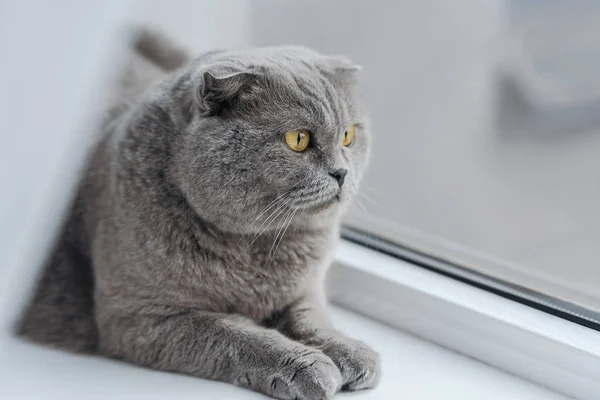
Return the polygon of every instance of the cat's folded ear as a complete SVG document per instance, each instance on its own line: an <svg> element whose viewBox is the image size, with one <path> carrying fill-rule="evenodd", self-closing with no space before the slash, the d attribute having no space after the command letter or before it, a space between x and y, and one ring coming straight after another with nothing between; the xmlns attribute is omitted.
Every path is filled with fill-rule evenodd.
<svg viewBox="0 0 600 400"><path fill-rule="evenodd" d="M361 76L362 68L360 65L354 63L346 57L340 56L329 56L325 58L328 72L331 78L335 81L346 84L356 84Z"/></svg>
<svg viewBox="0 0 600 400"><path fill-rule="evenodd" d="M327 56L326 60L331 69L335 71L341 71L358 73L362 71L362 67L360 65L356 64L349 59L343 56Z"/></svg>
<svg viewBox="0 0 600 400"><path fill-rule="evenodd" d="M201 110L206 115L218 115L238 98L239 94L253 83L258 75L255 70L243 68L237 68L230 65L217 65L203 72L197 90L197 103Z"/></svg>

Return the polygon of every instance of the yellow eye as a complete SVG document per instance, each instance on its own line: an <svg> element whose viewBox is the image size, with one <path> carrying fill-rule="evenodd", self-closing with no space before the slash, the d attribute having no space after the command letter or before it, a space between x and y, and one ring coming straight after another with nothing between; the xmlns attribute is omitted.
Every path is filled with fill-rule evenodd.
<svg viewBox="0 0 600 400"><path fill-rule="evenodd" d="M351 125L345 133L344 132L343 142L342 142L345 147L351 147L354 145L356 137L356 125Z"/></svg>
<svg viewBox="0 0 600 400"><path fill-rule="evenodd" d="M285 138L286 142L289 147L295 151L300 152L304 151L308 146L310 140L309 133L303 130L294 130L286 133Z"/></svg>

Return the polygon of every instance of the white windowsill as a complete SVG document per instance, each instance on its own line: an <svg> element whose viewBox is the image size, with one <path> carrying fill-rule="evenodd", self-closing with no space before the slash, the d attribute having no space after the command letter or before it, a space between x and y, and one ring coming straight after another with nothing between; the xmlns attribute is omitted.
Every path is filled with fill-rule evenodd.
<svg viewBox="0 0 600 400"><path fill-rule="evenodd" d="M261 399L266 397L225 384L174 374L157 372L98 357L88 357L69 354L24 342L15 338L11 338L3 343L5 351L0 355L0 399L102 399L137 398L146 400L157 399L197 399L210 400ZM366 341L382 354L383 379L378 389L350 394L338 394L335 398L426 400L504 400L508 399L531 400L565 400L565 397L471 359L340 308L335 307L333 312L336 325L348 334Z"/></svg>

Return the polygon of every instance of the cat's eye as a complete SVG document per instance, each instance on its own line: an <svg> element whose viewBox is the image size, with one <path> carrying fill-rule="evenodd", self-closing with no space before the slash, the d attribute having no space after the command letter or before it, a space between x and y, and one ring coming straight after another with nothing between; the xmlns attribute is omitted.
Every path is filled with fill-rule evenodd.
<svg viewBox="0 0 600 400"><path fill-rule="evenodd" d="M287 144L291 149L295 151L300 152L304 151L308 146L310 141L310 137L308 132L304 130L294 130L289 132L285 136L285 140Z"/></svg>
<svg viewBox="0 0 600 400"><path fill-rule="evenodd" d="M352 125L345 131L344 135L343 140L342 142L345 147L351 147L354 145L356 137L356 125Z"/></svg>

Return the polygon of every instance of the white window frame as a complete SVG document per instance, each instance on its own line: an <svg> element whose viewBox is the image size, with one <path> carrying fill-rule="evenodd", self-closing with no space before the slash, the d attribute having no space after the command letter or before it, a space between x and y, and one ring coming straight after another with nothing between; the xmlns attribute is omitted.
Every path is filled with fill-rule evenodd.
<svg viewBox="0 0 600 400"><path fill-rule="evenodd" d="M329 297L332 302L453 350L561 393L583 400L597 400L600 392L600 334L596 331L425 269L394 257L345 240L341 240L328 280Z"/></svg>

